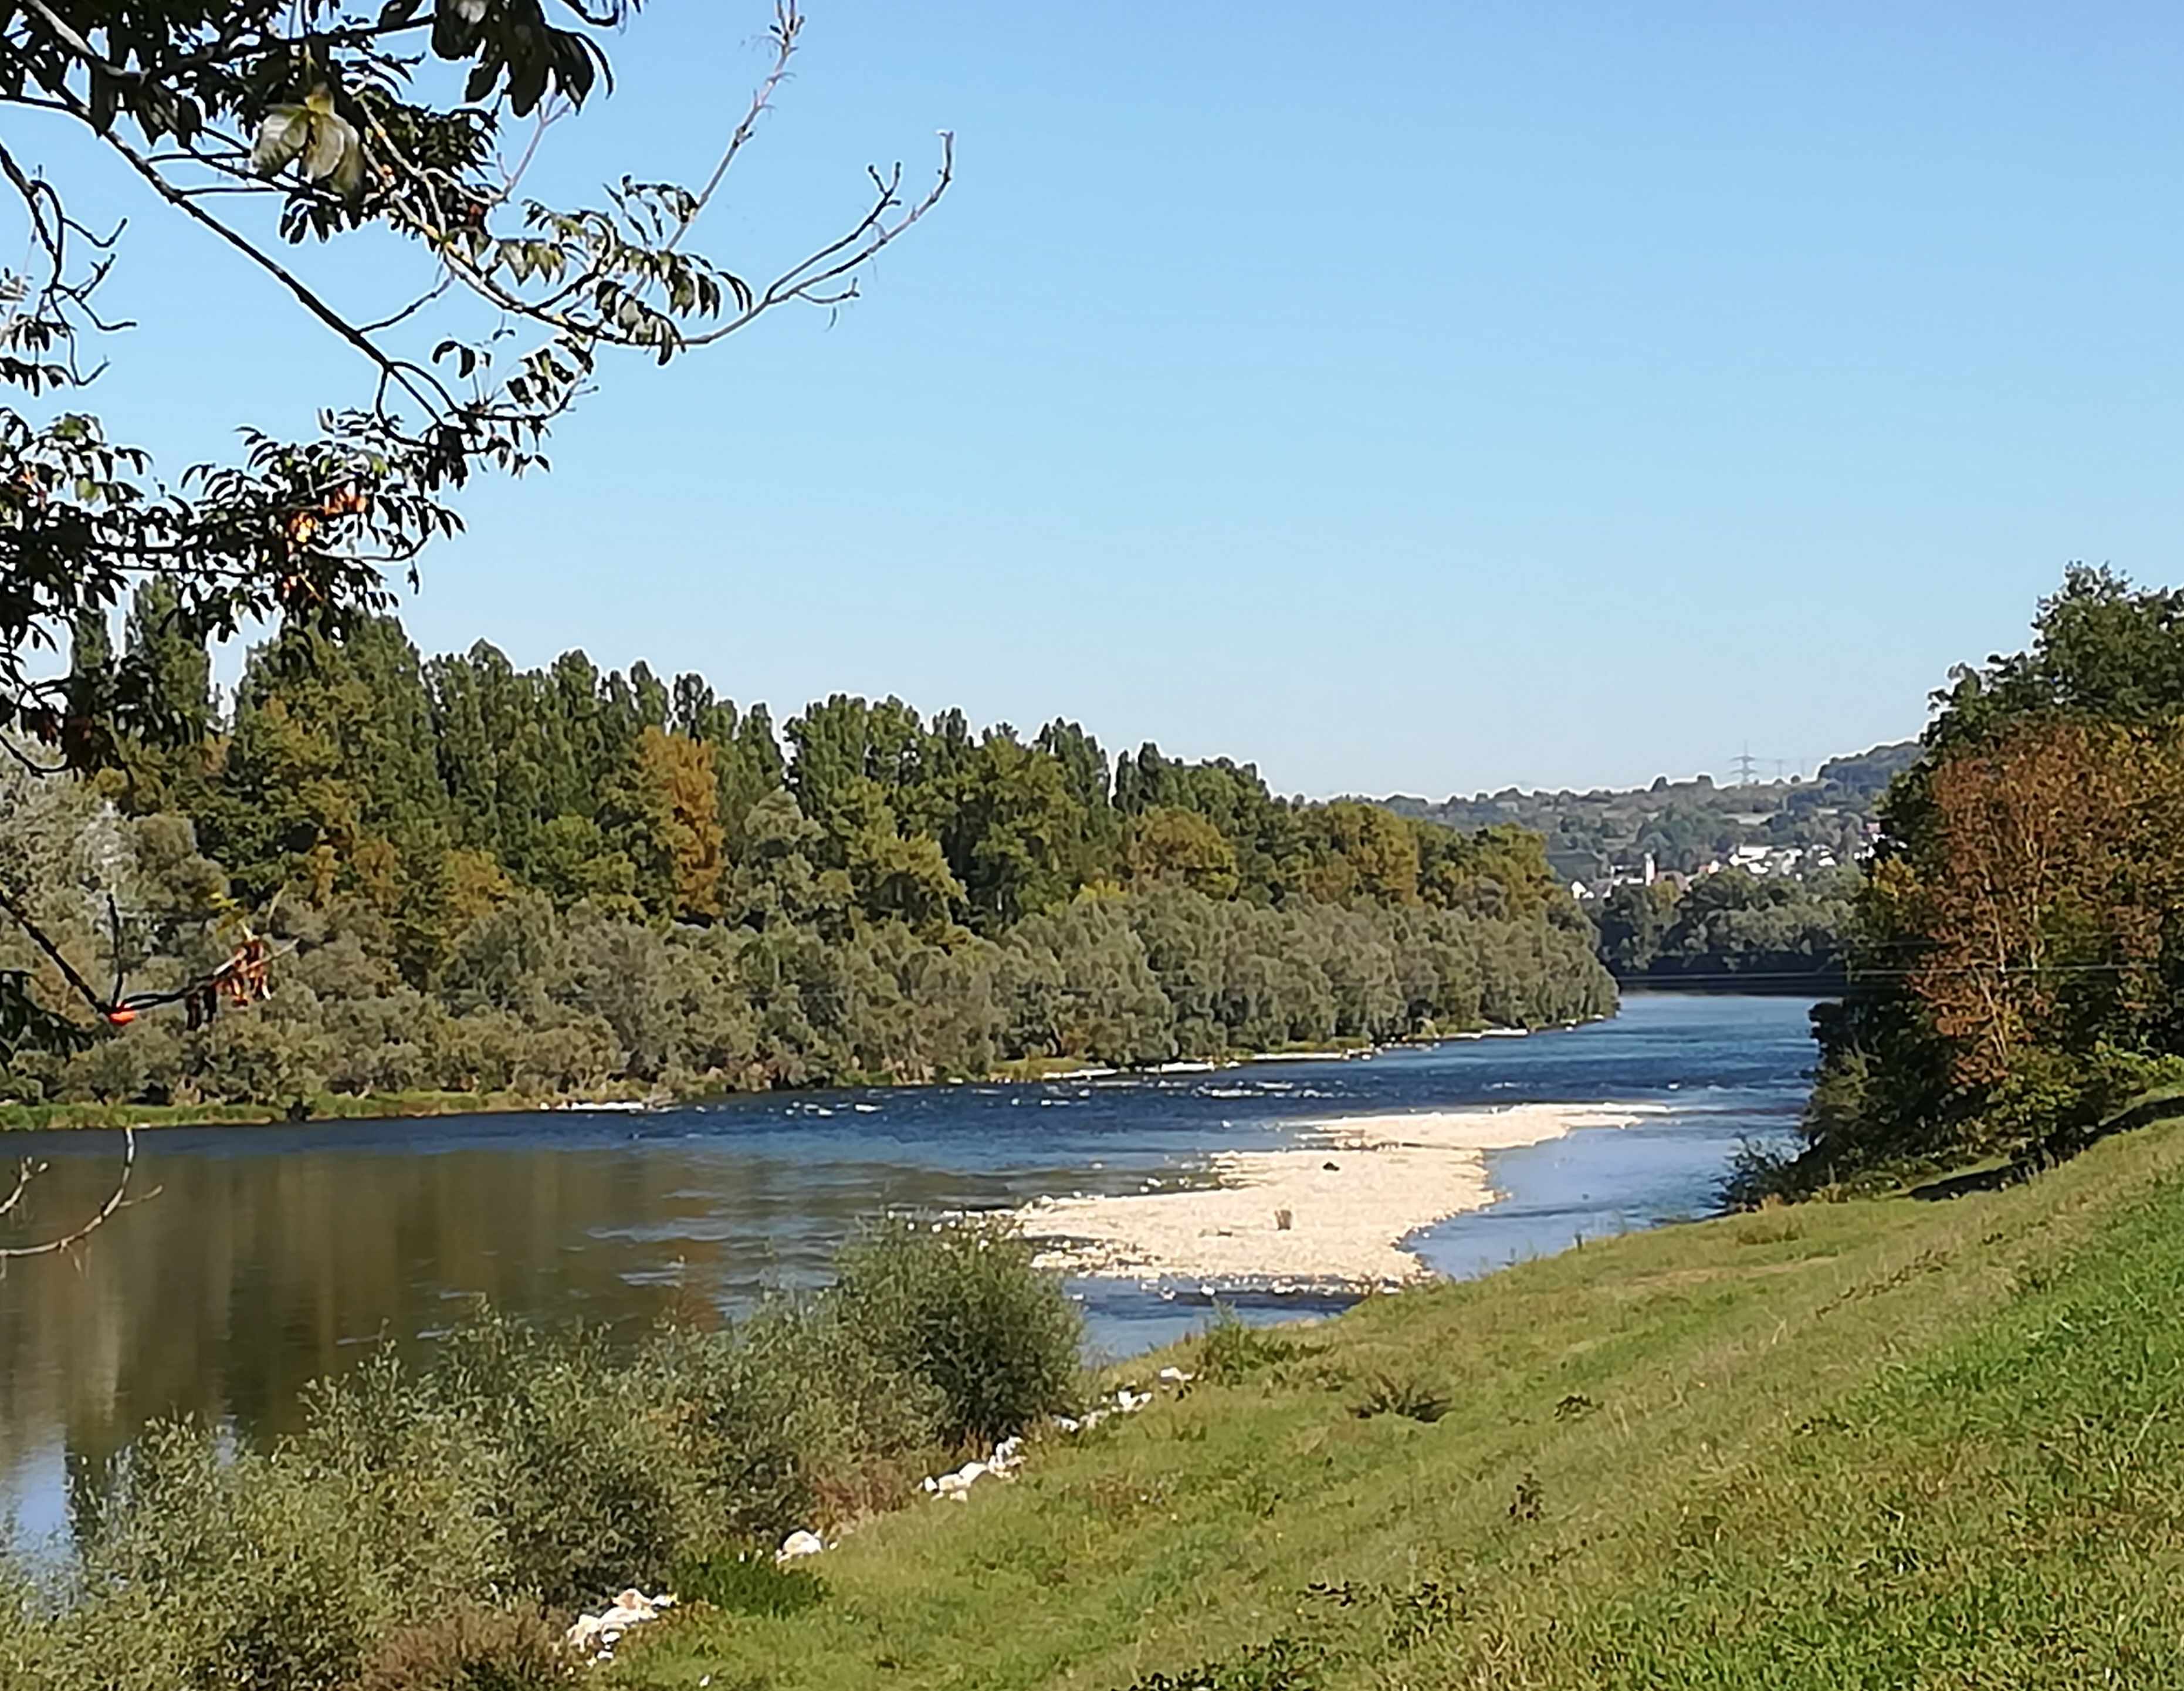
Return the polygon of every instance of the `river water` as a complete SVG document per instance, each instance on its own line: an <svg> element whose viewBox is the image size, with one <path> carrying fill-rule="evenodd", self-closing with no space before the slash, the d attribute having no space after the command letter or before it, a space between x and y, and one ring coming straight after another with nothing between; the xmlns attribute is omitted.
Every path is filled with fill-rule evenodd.
<svg viewBox="0 0 2184 1691"><path fill-rule="evenodd" d="M749 1097L642 1115L556 1113L272 1128L165 1130L142 1137L137 1191L153 1195L120 1214L73 1258L15 1263L0 1282L0 1498L32 1537L60 1524L69 1476L86 1476L153 1417L187 1412L250 1436L287 1428L307 1381L348 1365L383 1336L419 1352L476 1296L532 1318L636 1325L677 1306L733 1312L772 1289L822 1283L833 1248L860 1220L890 1206L944 1209L1008 1208L1043 1194L1126 1193L1201 1181L1212 1151L1280 1147L1299 1124L1351 1115L1532 1102L1643 1102L1663 1108L1627 1129L1589 1130L1490 1159L1501 1203L1417 1235L1412 1247L1444 1273L1470 1275L1588 1238L1705 1211L1737 1141L1783 1135L1796 1122L1811 1058L1806 1001L1782 997L1631 996L1617 1019L1574 1030L1394 1051L1368 1060L1254 1063L1206 1074ZM1095 1347L1119 1356L1179 1337L1206 1318L1198 1288L1077 1281ZM13 1139L0 1150L47 1159L29 1224L61 1224L96 1205L111 1181L119 1136L76 1133ZM1245 1298L1251 1320L1325 1313L1325 1297Z"/></svg>

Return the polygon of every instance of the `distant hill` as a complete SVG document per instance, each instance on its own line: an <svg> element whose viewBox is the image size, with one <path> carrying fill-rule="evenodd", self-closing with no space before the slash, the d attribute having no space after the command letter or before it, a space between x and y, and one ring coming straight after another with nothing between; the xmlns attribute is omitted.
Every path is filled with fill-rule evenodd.
<svg viewBox="0 0 2184 1691"><path fill-rule="evenodd" d="M1797 779L1722 785L1703 775L1677 782L1663 776L1644 789L1525 792L1515 788L1436 801L1400 794L1380 801L1396 813L1469 830L1499 823L1516 823L1545 835L1552 864L1568 879L1589 881L1640 864L1649 852L1660 869L1691 873L1732 857L1740 848L1765 847L1792 868L1849 862L1864 851L1880 797L1890 781L1919 754L1919 742L1908 739L1828 761L1810 782Z"/></svg>

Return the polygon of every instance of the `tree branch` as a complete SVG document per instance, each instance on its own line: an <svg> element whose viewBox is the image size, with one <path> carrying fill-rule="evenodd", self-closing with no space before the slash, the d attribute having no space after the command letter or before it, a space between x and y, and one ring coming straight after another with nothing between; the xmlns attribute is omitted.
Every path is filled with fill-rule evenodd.
<svg viewBox="0 0 2184 1691"><path fill-rule="evenodd" d="M123 1161L115 1182L99 1207L89 1218L63 1235L31 1245L0 1247L0 1265L10 1261L56 1254L80 1243L103 1225L124 1206L136 1161L136 1130L132 1125L124 1130L125 1145ZM16 1188L0 1211L2 1215L13 1208L44 1165L34 1170L26 1159L21 1166Z"/></svg>

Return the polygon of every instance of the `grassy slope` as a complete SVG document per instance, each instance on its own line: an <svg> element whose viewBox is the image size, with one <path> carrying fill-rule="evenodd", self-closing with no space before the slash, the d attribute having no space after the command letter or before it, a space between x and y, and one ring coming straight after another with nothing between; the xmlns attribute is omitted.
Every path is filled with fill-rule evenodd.
<svg viewBox="0 0 2184 1691"><path fill-rule="evenodd" d="M820 1564L826 1600L783 1617L695 1612L664 1628L614 1672L621 1684L738 1688L1123 1687L1165 1673L1178 1688L1553 1687L2152 1686L2184 1683L2184 1125L2111 1140L2036 1183L1936 1204L1898 1198L1767 1213L1609 1242L1468 1284L1375 1301L1304 1338L1316 1351L1234 1387L1201 1386L1072 1445L1043 1443L1022 1480L874 1522ZM1424 1371L1446 1386L1454 1407L1437 1423L1351 1413L1371 1374Z"/></svg>

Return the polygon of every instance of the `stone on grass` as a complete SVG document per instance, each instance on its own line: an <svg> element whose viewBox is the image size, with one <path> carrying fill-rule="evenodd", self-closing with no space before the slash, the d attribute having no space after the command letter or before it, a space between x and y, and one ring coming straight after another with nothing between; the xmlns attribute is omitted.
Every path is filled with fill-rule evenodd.
<svg viewBox="0 0 2184 1691"><path fill-rule="evenodd" d="M822 1538L809 1530L798 1530L788 1535L777 1553L777 1563L784 1563L804 1557L822 1553L827 1547Z"/></svg>

